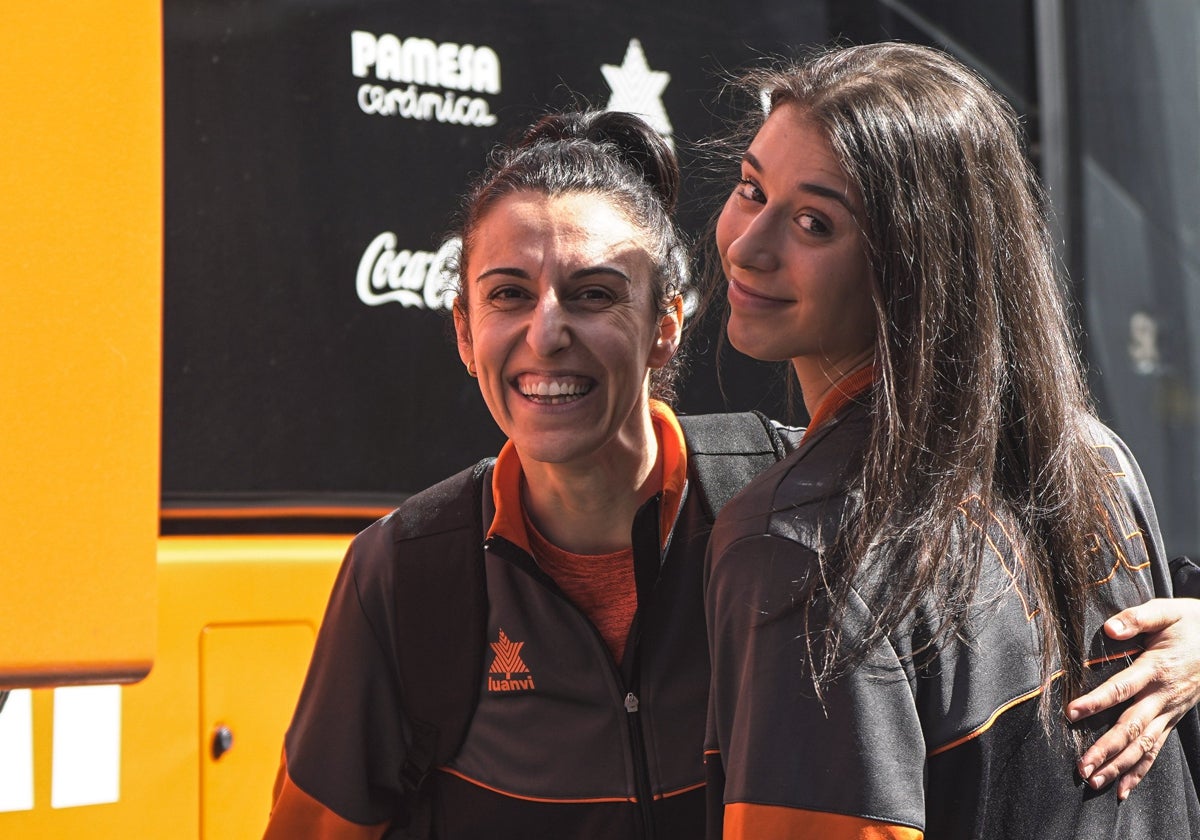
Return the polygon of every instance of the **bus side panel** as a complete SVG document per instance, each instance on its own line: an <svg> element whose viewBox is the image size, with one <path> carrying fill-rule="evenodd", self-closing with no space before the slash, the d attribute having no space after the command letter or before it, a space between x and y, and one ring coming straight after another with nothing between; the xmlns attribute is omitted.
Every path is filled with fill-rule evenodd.
<svg viewBox="0 0 1200 840"><path fill-rule="evenodd" d="M161 838L165 840L231 840L262 837L286 727L291 716L332 583L349 537L176 537L159 541L158 610L159 631L154 670L137 685L104 687L119 695L119 719L99 715L89 728L67 727L58 718L69 705L51 688L32 691L31 729L16 740L33 740L32 768L11 768L0 755L0 778L13 780L32 773L33 807L7 811L0 796L0 837ZM56 801L78 803L89 791L68 790L71 778L102 784L94 768L109 772L110 744L117 743L116 784L100 785L100 796L111 801L55 807ZM87 743L61 743L64 737L88 739ZM93 766L64 766L69 760Z"/></svg>

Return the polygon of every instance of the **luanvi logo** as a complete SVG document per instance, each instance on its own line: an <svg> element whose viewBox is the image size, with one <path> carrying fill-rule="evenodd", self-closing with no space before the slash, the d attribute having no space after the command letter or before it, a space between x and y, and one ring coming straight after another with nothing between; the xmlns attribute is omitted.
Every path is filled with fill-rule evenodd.
<svg viewBox="0 0 1200 840"><path fill-rule="evenodd" d="M475 94L498 94L501 89L501 65L497 54L491 47L449 42L440 43L421 37L401 37L386 33L378 36L370 32L356 30L351 33L352 72L355 77L366 78L373 73L377 81L400 83L396 86L366 82L358 87L357 102L363 113L479 127L494 126L498 119L491 112L488 100Z"/></svg>
<svg viewBox="0 0 1200 840"><path fill-rule="evenodd" d="M531 690L535 689L534 678L519 654L525 642L517 642L510 640L504 631L500 628L498 641L490 643L495 655L489 671L487 686L489 692L510 692Z"/></svg>

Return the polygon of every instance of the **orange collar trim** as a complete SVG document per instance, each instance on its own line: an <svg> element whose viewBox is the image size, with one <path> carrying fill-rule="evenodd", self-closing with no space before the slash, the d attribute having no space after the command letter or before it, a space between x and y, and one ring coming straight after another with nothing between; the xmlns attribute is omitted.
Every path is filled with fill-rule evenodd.
<svg viewBox="0 0 1200 840"><path fill-rule="evenodd" d="M687 476L687 457L686 440L677 418L669 406L656 400L650 400L650 411L658 441L659 461L663 478L663 495L660 508L660 531L661 549L665 547L681 503Z"/></svg>
<svg viewBox="0 0 1200 840"><path fill-rule="evenodd" d="M661 469L663 481L660 521L660 536L663 549L681 502L687 474L687 455L685 438L678 421L670 407L656 400L650 400L650 413L658 445L658 463L655 469ZM501 536L532 554L520 489L523 470L515 447L510 440L505 443L497 457L493 472L492 489L496 512L487 537Z"/></svg>
<svg viewBox="0 0 1200 840"><path fill-rule="evenodd" d="M841 409L870 388L875 379L874 365L866 365L835 383L831 389L822 399L812 417L805 433L805 437L838 413Z"/></svg>
<svg viewBox="0 0 1200 840"><path fill-rule="evenodd" d="M518 454L511 440L507 440L503 446L494 465L492 480L492 490L496 511L487 538L498 535L519 546L532 555L530 544L526 528L520 489L522 470Z"/></svg>

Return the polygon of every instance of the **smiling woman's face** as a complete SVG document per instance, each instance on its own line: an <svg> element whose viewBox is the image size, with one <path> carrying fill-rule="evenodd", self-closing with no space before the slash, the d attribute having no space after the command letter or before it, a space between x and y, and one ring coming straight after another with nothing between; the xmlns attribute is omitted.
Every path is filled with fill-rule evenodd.
<svg viewBox="0 0 1200 840"><path fill-rule="evenodd" d="M862 364L873 352L875 317L871 294L873 273L860 223L862 203L822 132L796 105L782 104L770 114L743 157L740 179L721 212L715 236L727 280L730 309L728 332L733 347L754 358L770 361L791 360L804 387L807 372L834 379Z"/></svg>
<svg viewBox="0 0 1200 840"><path fill-rule="evenodd" d="M496 422L516 446L522 460L561 463L606 455L614 445L633 450L645 445L649 370L665 366L675 351L679 335L677 315L659 316L651 292L653 264L642 233L610 200L583 192L551 197L535 192L516 192L501 200L481 219L473 235L464 274L466 307L454 310L461 358L477 370L482 394Z"/></svg>

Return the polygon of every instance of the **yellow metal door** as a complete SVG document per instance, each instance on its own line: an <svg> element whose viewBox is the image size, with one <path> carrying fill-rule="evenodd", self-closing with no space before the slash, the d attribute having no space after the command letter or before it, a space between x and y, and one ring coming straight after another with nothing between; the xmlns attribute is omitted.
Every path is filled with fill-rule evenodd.
<svg viewBox="0 0 1200 840"><path fill-rule="evenodd" d="M201 636L201 840L257 840L261 838L269 810L272 787L279 762L285 729L290 719L314 645L314 630L307 622L234 625L209 625Z"/></svg>

